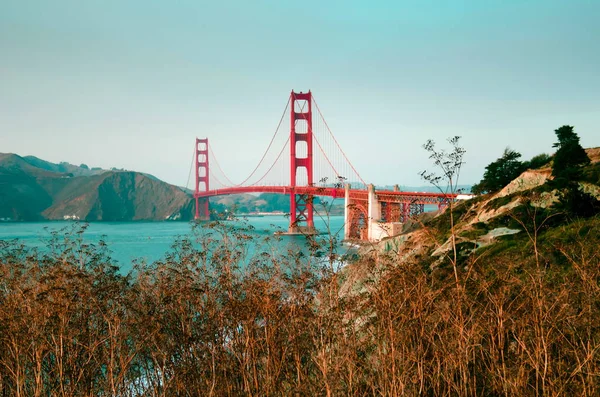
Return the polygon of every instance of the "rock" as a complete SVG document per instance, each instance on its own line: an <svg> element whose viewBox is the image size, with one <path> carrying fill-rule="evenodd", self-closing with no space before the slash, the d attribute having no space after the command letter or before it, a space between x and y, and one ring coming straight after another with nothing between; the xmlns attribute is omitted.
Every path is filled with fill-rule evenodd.
<svg viewBox="0 0 600 397"><path fill-rule="evenodd" d="M551 169L547 168L546 169L534 170L529 170L525 171L496 194L492 198L492 199L506 196L514 193L532 189L536 187L544 184L547 180L551 178Z"/></svg>

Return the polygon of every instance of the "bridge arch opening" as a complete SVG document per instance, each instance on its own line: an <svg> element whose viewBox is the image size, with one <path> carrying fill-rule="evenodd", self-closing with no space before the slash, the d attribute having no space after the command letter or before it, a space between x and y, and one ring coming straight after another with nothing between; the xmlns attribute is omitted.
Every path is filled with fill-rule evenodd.
<svg viewBox="0 0 600 397"><path fill-rule="evenodd" d="M296 144L296 157L301 159L305 159L308 158L308 145L306 141L297 141Z"/></svg>
<svg viewBox="0 0 600 397"><path fill-rule="evenodd" d="M295 132L298 134L307 134L309 130L307 120L301 119L295 121Z"/></svg>
<svg viewBox="0 0 600 397"><path fill-rule="evenodd" d="M308 112L309 107L308 100L304 99L296 99L295 108L297 113L304 113Z"/></svg>
<svg viewBox="0 0 600 397"><path fill-rule="evenodd" d="M367 208L363 205L358 203L348 204L349 211L347 220L345 221L349 223L348 235L345 237L351 240L364 240L368 239L368 215Z"/></svg>
<svg viewBox="0 0 600 397"><path fill-rule="evenodd" d="M296 186L304 186L308 185L308 173L307 168L303 166L299 166L296 171Z"/></svg>

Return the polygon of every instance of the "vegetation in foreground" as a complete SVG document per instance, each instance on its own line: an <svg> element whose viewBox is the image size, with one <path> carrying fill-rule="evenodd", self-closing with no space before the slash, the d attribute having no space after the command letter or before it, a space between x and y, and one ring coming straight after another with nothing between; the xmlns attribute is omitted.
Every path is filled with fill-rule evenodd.
<svg viewBox="0 0 600 397"><path fill-rule="evenodd" d="M0 395L23 396L60 395L68 396L283 395L505 395L598 395L600 367L600 266L597 248L600 238L600 221L597 216L550 227L549 215L524 211L514 222L522 222L524 232L459 258L457 284L454 278L450 256L434 263L433 256L417 262L398 262L396 255L372 254L361 258L341 271L302 253L272 254L267 245L250 259L245 249L250 235L242 230L229 230L218 224L194 241L182 238L164 260L150 265L139 264L132 275L120 275L108 256L105 246L84 245L79 229L55 237L47 254L31 251L14 242L1 242L0 255ZM359 286L349 279L359 272L363 274Z"/></svg>
<svg viewBox="0 0 600 397"><path fill-rule="evenodd" d="M165 259L152 264L138 264L130 275L119 275L104 244L87 245L82 238L84 228L57 233L44 253L24 248L19 242L0 241L0 394L10 396L197 396L273 396L286 395L361 396L436 395L478 396L599 395L600 366L600 220L598 200L580 190L576 179L597 177L595 165L583 161L571 166L569 183L557 186L555 181L517 192L483 196L457 205L397 239L403 242L387 251L388 240L338 271L335 239L311 241L312 253L293 251L279 255L269 239L257 241L251 232L214 223L207 229L195 228L192 237L179 239ZM449 165L452 177L461 162L459 149L448 164L443 151L436 161ZM496 230L513 230L513 235L492 235ZM261 246L250 255L249 245Z"/></svg>

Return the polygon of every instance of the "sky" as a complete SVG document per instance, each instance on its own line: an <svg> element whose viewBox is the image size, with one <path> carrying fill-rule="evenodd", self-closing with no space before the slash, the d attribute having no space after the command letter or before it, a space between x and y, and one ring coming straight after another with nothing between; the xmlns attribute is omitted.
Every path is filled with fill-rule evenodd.
<svg viewBox="0 0 600 397"><path fill-rule="evenodd" d="M460 183L469 184L480 181L486 165L499 157L508 145L528 158L541 153L551 153L555 129L565 124L574 125L584 147L600 146L600 0L527 0L315 1L255 0L251 1L55 0L0 0L0 152L33 155L49 161L122 168L150 173L172 184L187 185L195 137L208 137L224 171L235 182L243 180L259 160L281 116L291 90L312 91L328 123L350 160L366 181L382 185L423 185L418 172L433 168L422 145L431 138L443 149L447 137L459 135L466 152Z"/></svg>

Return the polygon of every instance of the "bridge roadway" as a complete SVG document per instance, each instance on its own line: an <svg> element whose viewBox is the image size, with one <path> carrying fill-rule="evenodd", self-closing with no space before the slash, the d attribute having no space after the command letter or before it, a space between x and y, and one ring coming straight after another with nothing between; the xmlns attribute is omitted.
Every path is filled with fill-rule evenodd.
<svg viewBox="0 0 600 397"><path fill-rule="evenodd" d="M352 189L348 184L343 188L339 187L291 186L248 186L232 187L198 192L193 196L198 199L224 195L247 193L274 193L290 195L302 195L323 196L335 198L345 198L345 225L344 238L350 240L377 241L387 236L396 235L399 231L402 223L412 216L424 211L424 205L435 205L440 209L446 206L450 200L456 199L457 195L451 194L424 192L401 192L396 186L394 190L375 190L374 185L369 185L367 189ZM291 224L289 233L298 233L297 225ZM313 226L309 224L309 229Z"/></svg>
<svg viewBox="0 0 600 397"><path fill-rule="evenodd" d="M261 193L296 194L305 194L317 196L323 196L335 198L346 198L346 188L298 186L294 187L288 186L252 186L230 187L198 192L193 197L203 198L226 195L249 193ZM374 190L379 202L405 203L435 205L445 205L449 199L454 199L457 195L440 193L424 192L409 192L386 190ZM365 189L350 189L348 191L349 197L354 200L367 200L369 191Z"/></svg>
<svg viewBox="0 0 600 397"><path fill-rule="evenodd" d="M369 185L367 189L352 189L348 183L344 188L338 187L293 186L248 186L232 187L196 192L194 197L198 199L224 195L247 193L274 193L290 195L302 195L323 196L335 198L345 198L345 223L344 238L348 240L378 241L385 237L398 234L402 223L407 221L410 217L424 211L424 205L436 205L440 209L446 206L450 200L456 199L457 194L450 194L423 192L401 192L396 186L394 190L375 190L374 185ZM291 224L289 233L297 233L299 229L296 224ZM310 221L307 231L313 227Z"/></svg>

